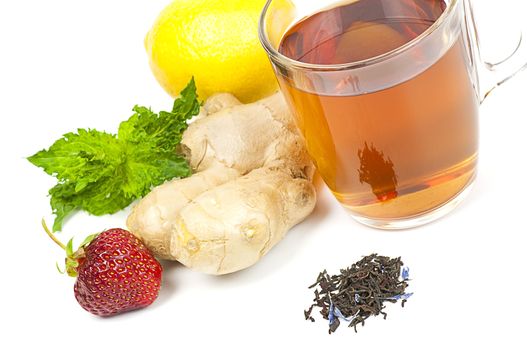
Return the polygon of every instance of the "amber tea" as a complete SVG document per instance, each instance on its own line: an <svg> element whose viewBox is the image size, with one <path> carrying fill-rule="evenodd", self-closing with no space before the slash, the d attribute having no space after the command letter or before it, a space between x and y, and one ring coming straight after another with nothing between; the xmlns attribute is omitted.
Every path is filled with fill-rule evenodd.
<svg viewBox="0 0 527 350"><path fill-rule="evenodd" d="M387 220L415 217L436 209L463 191L472 181L475 175L478 144L478 102L472 75L468 68L465 44L460 33L444 53L425 69L393 85L383 83L384 76L380 73L376 77L379 86L357 93L345 91L350 84L360 90L361 80L354 80L353 73L348 70L337 71L327 79L314 79L307 84L324 88L303 89L296 86L283 74L277 74L282 90L293 110L299 127L305 138L308 150L325 182L343 205L362 217ZM443 14L447 5L441 0L358 0L316 13L293 25L284 35L279 46L279 52L297 61L319 65L333 65L364 61L387 54L411 42L430 28ZM429 57L426 46L411 58L418 64Z"/></svg>

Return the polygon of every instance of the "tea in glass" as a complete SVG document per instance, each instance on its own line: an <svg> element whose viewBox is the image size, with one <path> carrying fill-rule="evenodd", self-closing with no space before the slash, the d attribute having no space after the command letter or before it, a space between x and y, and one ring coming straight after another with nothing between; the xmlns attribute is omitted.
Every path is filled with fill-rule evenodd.
<svg viewBox="0 0 527 350"><path fill-rule="evenodd" d="M278 45L278 52L293 60L311 65L320 73L303 76L294 76L275 67L281 88L296 118L297 124L305 139L308 150L324 180L339 201L354 214L376 225L419 216L436 209L457 196L469 186L475 177L478 147L478 114L479 100L475 90L474 76L461 30L439 56L434 45L419 45L415 39L431 29L443 14L447 6L443 0L358 0L321 11L305 18L288 29ZM375 59L406 46L414 46L404 62L416 68L410 71L402 64L395 64L371 73L369 81L357 78L353 69L346 69L346 64L355 63L355 71L376 64ZM395 81L392 76L401 73L406 78ZM324 71L324 65L331 65L331 74Z"/></svg>

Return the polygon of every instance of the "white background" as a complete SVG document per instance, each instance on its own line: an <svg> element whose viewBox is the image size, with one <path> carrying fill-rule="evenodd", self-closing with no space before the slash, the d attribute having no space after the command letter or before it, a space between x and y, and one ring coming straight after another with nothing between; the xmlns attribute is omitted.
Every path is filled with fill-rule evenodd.
<svg viewBox="0 0 527 350"><path fill-rule="evenodd" d="M317 348L362 349L366 348L407 349L489 348L526 349L527 285L526 261L527 173L527 73L523 73L493 93L481 107L480 172L473 193L455 212L439 221L421 228L400 232L383 232L361 226L348 217L323 187L320 191L318 204L312 216L296 228L257 265L242 272L222 277L207 276L189 270L176 263L165 263L163 288L157 301L147 309L105 319L95 317L81 309L73 295L73 279L58 274L54 265L63 258L62 252L48 238L40 227L40 219L44 216L51 222L47 191L55 181L23 158L49 145L63 134L83 126L114 132L119 122L129 117L134 104L144 104L156 110L170 108L172 101L158 85L150 72L142 43L145 33L168 0L130 1L19 1L2 1L0 8L0 111L1 191L4 199L1 205L2 237L0 255L1 349L16 349L37 347L56 349L131 348L141 347L179 349L224 348L228 349ZM331 337L327 333L327 324L318 317L316 323L304 322L303 311L310 303L313 293L306 288L324 267L333 273L372 252L401 257L411 269L410 291L416 292L403 309L398 305L388 305L388 319L370 318L358 334L344 327ZM115 226L124 226L126 216L125 212L114 216L97 218L79 214L70 219L59 237L65 241L73 234L81 240L87 234ZM507 42L499 33L498 8L489 7L481 13L491 25L485 32ZM510 1L509 12L526 14L527 7L522 1Z"/></svg>

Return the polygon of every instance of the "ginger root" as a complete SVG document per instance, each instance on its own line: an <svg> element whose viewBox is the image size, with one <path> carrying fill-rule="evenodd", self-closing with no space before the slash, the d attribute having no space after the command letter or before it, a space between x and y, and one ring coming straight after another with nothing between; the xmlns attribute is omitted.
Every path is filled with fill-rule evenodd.
<svg viewBox="0 0 527 350"><path fill-rule="evenodd" d="M153 253L160 258L176 260L193 269L212 274L226 274L246 268L255 263L283 238L289 229L307 217L315 207L316 195L312 180L314 169L281 94L277 94L251 104L243 105L231 94L221 94L213 96L206 101L200 117L192 123L183 135L182 146L188 153L189 162L195 173L189 178L172 180L154 189L135 206L127 221L128 228L143 240Z"/></svg>

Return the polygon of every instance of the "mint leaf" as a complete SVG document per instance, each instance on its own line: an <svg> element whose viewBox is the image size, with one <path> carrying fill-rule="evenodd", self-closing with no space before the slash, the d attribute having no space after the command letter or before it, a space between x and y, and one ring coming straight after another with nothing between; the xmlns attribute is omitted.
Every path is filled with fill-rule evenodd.
<svg viewBox="0 0 527 350"><path fill-rule="evenodd" d="M56 218L53 227L53 231L60 231L65 218L78 209L94 215L112 214L126 207L135 200L144 196L154 187L176 177L185 177L191 175L191 170L184 157L176 152L182 136L188 125L187 121L199 113L200 104L197 98L194 79L187 86L181 93L181 97L175 100L172 111L156 114L149 108L138 106L133 107L134 114L127 120L121 123L117 135L95 130L78 129L76 133L67 133L47 150L43 150L28 158L31 163L41 168L47 173L57 178L58 184L49 190L51 207Z"/></svg>
<svg viewBox="0 0 527 350"><path fill-rule="evenodd" d="M43 150L28 158L31 163L42 168L50 175L54 176L60 181L69 181L76 182L80 189L88 183L97 181L99 178L114 172L115 168L122 160L120 159L123 155L123 146L113 135L103 132L92 130L78 129L76 133L68 133L58 140L47 150Z"/></svg>
<svg viewBox="0 0 527 350"><path fill-rule="evenodd" d="M77 209L77 205L71 200L75 193L74 186L70 185L62 184L58 184L49 191L50 196L51 198L50 202L52 209L53 214L56 216L53 226L53 230L54 232L62 230L62 224L65 218L71 213Z"/></svg>
<svg viewBox="0 0 527 350"><path fill-rule="evenodd" d="M186 130L188 120L199 113L200 105L196 97L196 88L193 78L186 88L181 93L180 97L174 101L172 112L161 111L158 115L154 113L148 108L136 105L133 109L135 113L129 120L121 123L118 134L119 139L137 144L147 141L154 144L165 151L173 151L177 145L181 142L182 134Z"/></svg>
<svg viewBox="0 0 527 350"><path fill-rule="evenodd" d="M180 94L180 98L175 100L173 106L172 113L179 113L185 115L198 115L201 105L196 98L197 92L195 82L193 77L188 85L182 90Z"/></svg>
<svg viewBox="0 0 527 350"><path fill-rule="evenodd" d="M163 151L150 144L144 144L135 146L130 148L128 152L127 171L129 175L127 181L122 184L122 188L125 193L133 195L139 198L150 192L152 186L157 186L169 179L177 177L186 177L191 175L191 170L186 160L181 156L172 151L171 152Z"/></svg>

